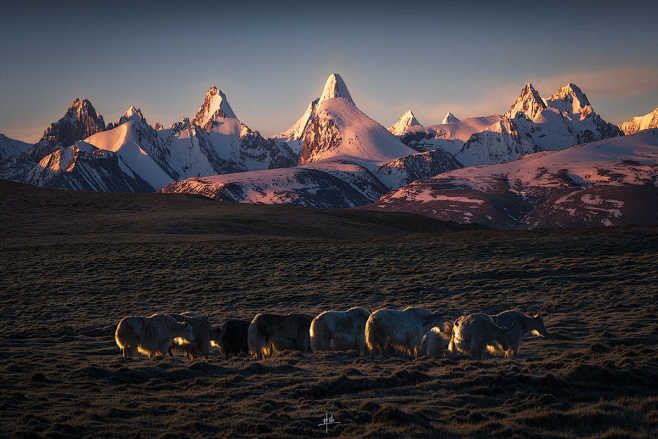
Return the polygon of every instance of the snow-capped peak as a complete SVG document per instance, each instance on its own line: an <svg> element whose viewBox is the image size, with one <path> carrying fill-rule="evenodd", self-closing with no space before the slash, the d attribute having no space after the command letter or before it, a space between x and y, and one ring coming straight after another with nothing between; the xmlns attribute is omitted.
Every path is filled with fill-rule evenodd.
<svg viewBox="0 0 658 439"><path fill-rule="evenodd" d="M336 98L343 98L354 105L354 103L345 83L339 74L335 73L331 73L326 82L321 96L319 102L320 104L328 100Z"/></svg>
<svg viewBox="0 0 658 439"><path fill-rule="evenodd" d="M586 96L579 87L572 83L569 83L559 89L557 93L548 98L547 101L551 107L555 108L562 112L566 111L572 114L581 114L582 118L593 112L592 106Z"/></svg>
<svg viewBox="0 0 658 439"><path fill-rule="evenodd" d="M443 119L441 123L443 124L454 123L460 122L460 121L453 113L449 112L448 112Z"/></svg>
<svg viewBox="0 0 658 439"><path fill-rule="evenodd" d="M217 118L232 118L237 119L237 117L230 106L226 96L221 90L212 85L205 95L204 101L200 107L192 122L202 127L207 128L208 123Z"/></svg>
<svg viewBox="0 0 658 439"><path fill-rule="evenodd" d="M115 128L118 126L130 121L134 121L144 125L148 125L140 109L132 105L131 105L129 109L125 111L123 115L120 117L119 121L115 123L111 123L106 126L106 129L110 130Z"/></svg>
<svg viewBox="0 0 658 439"><path fill-rule="evenodd" d="M529 119L534 120L536 116L540 115L542 111L546 109L546 105L537 91L531 83L527 83L522 89L520 95L510 109L505 115L507 117L512 119L515 118L518 113L524 113Z"/></svg>
<svg viewBox="0 0 658 439"><path fill-rule="evenodd" d="M632 117L632 120L625 122L619 124L619 128L623 131L625 135L631 135L636 133L639 131L652 128L658 128L658 108L643 116Z"/></svg>
<svg viewBox="0 0 658 439"><path fill-rule="evenodd" d="M322 95L316 107L315 114L306 127L303 137L303 145L299 164L303 164L331 159L348 160L374 170L382 163L401 157L413 154L414 150L408 147L384 127L363 113L353 102L345 84L340 76L333 73L326 82Z"/></svg>
<svg viewBox="0 0 658 439"><path fill-rule="evenodd" d="M396 123L387 129L393 134L396 135L401 135L405 133L407 129L413 126L418 126L422 127L422 125L416 118L411 109L404 113Z"/></svg>
<svg viewBox="0 0 658 439"><path fill-rule="evenodd" d="M141 111L141 109L137 108L132 105L131 105L129 109L125 112L121 118L122 121L133 120L131 119L145 120L145 119Z"/></svg>

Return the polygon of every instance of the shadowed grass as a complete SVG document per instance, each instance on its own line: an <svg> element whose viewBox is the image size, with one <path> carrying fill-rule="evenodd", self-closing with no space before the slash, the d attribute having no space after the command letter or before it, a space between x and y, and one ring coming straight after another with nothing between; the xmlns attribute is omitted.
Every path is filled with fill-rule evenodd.
<svg viewBox="0 0 658 439"><path fill-rule="evenodd" d="M444 232L417 234L414 217L374 220L369 217L352 218L350 211L306 213L305 209L270 209L266 206L238 206L185 197L171 202L182 209L171 213L161 195L87 194L37 190L10 185L0 202L13 207L15 215L3 209L0 292L0 436L105 438L324 437L320 423L327 410L342 424L331 427L329 435L346 437L643 438L658 436L658 330L656 293L658 285L658 228L540 231L455 230L435 222ZM345 309L355 304L373 310L380 307L427 306L451 319L474 310L494 313L511 307L531 312L541 307L553 339L526 338L516 360L368 358L348 353L286 353L260 362L241 357L226 361L215 351L208 362L185 363L182 358L153 363L142 358L123 362L112 338L116 323L123 315L191 310L206 314L215 325L227 317L250 318L259 311L316 313L329 309ZM286 223L286 234L277 236L264 225ZM239 224L242 216L254 215L266 222ZM339 240L322 235L322 228L330 226ZM82 204L69 212L70 203ZM367 238L355 238L364 229Z"/></svg>

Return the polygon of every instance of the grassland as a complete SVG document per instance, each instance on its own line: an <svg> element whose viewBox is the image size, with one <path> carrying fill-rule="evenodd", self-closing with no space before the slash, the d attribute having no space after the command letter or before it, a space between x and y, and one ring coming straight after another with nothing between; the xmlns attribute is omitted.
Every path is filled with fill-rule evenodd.
<svg viewBox="0 0 658 439"><path fill-rule="evenodd" d="M0 186L0 271L0 437L96 438L325 437L324 429L317 426L329 410L341 424L330 427L328 437L563 438L658 438L658 227L550 231L498 231L454 226L420 217L345 210L314 210L285 207L241 206L176 195L76 193L44 190L2 182ZM382 307L426 306L453 318L472 311L496 312L510 308L544 311L552 339L527 338L515 360L368 358L346 353L317 354L289 352L261 362L242 357L226 361L215 352L208 361L185 362L182 357L155 363L144 359L122 362L112 336L117 320L124 315L191 310L206 313L214 324L228 317L250 318L259 311L316 313L328 309L342 309L359 304L372 310Z"/></svg>

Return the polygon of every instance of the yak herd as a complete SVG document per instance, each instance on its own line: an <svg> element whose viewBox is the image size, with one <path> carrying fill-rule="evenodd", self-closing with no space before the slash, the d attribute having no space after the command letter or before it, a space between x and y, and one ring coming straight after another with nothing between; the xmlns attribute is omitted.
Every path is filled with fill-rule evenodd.
<svg viewBox="0 0 658 439"><path fill-rule="evenodd" d="M435 357L460 354L480 359L487 353L511 358L519 352L520 343L525 333L545 337L549 336L541 315L530 316L519 311L510 310L492 316L482 313L463 315L452 322L444 321L428 309L410 307L403 310L380 309L372 313L363 308L355 307L343 312L327 311L314 317L303 314L277 314L259 313L251 321L230 319L214 329L205 316L188 312L180 314L157 314L147 317L125 317L117 324L115 340L125 359L136 350L149 358L171 356L176 351L183 352L189 360L208 358L210 347L215 347L227 358L233 355L248 354L256 358L264 358L285 350L295 350L307 352L353 350L363 354L378 355L397 354Z"/></svg>

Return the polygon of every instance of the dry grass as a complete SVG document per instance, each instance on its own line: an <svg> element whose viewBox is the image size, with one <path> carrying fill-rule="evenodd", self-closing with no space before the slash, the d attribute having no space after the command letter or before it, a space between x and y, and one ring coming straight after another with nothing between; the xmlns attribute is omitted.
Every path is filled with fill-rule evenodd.
<svg viewBox="0 0 658 439"><path fill-rule="evenodd" d="M639 228L529 232L477 230L455 231L453 227L410 216L372 217L372 213L229 205L186 197L166 198L158 195L86 194L34 190L6 184L0 204L3 225L0 288L0 437L177 438L224 437L325 437L319 424L327 409L342 423L331 428L328 436L359 437L534 438L652 438L658 436L658 301L658 228ZM493 313L510 307L533 311L541 305L554 340L526 339L517 360L367 358L345 353L306 354L291 352L261 362L238 357L226 362L215 352L208 362L133 360L124 364L113 340L114 325L122 315L191 310L206 313L215 324L228 317L249 318L259 311L317 312L328 309L344 309L357 304L370 308L424 305L443 312L448 319L475 310ZM445 233L409 234L430 227ZM285 225L285 234L270 229L270 224ZM180 208L176 213L167 208L167 201ZM355 239L360 230L368 234L366 239ZM334 239L323 237L323 226Z"/></svg>

